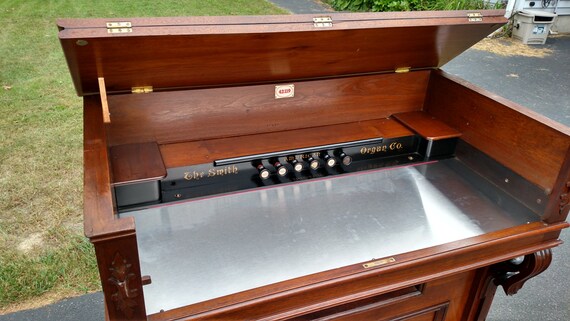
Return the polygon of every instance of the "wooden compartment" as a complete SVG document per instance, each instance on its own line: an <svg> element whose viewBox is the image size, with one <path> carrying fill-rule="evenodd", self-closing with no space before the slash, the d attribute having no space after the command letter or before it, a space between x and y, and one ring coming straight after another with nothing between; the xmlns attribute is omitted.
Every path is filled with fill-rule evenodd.
<svg viewBox="0 0 570 321"><path fill-rule="evenodd" d="M78 95L84 96L84 205L85 233L95 247L109 320L467 320L484 320L498 285L513 295L528 279L546 270L551 260L550 248L557 246L570 206L570 129L444 72L439 67L505 23L504 11L457 12L337 13L322 17L307 15L255 17L210 17L59 20L60 38Z"/></svg>

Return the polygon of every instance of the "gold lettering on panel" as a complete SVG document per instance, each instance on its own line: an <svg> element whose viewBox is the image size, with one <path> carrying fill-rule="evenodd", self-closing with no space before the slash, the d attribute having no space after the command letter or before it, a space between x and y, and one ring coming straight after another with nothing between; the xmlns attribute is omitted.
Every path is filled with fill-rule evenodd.
<svg viewBox="0 0 570 321"><path fill-rule="evenodd" d="M190 181L194 180L198 181L204 178L209 178L229 175L232 174L238 174L238 169L236 165L230 165L225 167L215 168L211 168L206 171L200 171L184 172L184 179Z"/></svg>
<svg viewBox="0 0 570 321"><path fill-rule="evenodd" d="M368 154L369 155L373 155L379 153L384 153L388 151L388 150L393 151L398 151L403 149L404 145L400 142L393 142L388 145L384 144L370 147L362 147L360 150L360 154L364 155Z"/></svg>

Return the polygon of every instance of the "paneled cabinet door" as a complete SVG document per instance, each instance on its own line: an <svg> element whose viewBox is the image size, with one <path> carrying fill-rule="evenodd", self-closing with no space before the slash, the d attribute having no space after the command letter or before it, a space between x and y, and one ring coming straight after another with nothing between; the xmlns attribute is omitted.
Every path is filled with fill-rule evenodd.
<svg viewBox="0 0 570 321"><path fill-rule="evenodd" d="M319 320L352 321L360 320L371 321L442 321L446 320L455 321L464 319L465 307L471 307L470 298L470 293L473 293L473 287L477 287L479 283L474 280L475 270L432 281L427 283L414 286L352 302L293 318L293 320Z"/></svg>
<svg viewBox="0 0 570 321"><path fill-rule="evenodd" d="M432 307L411 313L391 320L400 321L442 321L446 320L446 314L449 303L445 303L437 306Z"/></svg>

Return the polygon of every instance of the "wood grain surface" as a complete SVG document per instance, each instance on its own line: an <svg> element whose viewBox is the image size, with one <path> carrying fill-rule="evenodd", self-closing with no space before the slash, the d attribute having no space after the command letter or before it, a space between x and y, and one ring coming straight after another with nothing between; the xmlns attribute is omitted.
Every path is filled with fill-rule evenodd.
<svg viewBox="0 0 570 321"><path fill-rule="evenodd" d="M427 140L435 140L433 141L444 139L460 137L461 133L453 128L440 121L436 118L423 111L416 111L414 112L398 113L393 115L393 117L412 130Z"/></svg>
<svg viewBox="0 0 570 321"><path fill-rule="evenodd" d="M398 15L391 13L370 13L362 16L341 14L331 28L314 28L311 16L261 17L239 18L234 22L220 18L170 18L138 20L130 33L109 35L102 20L88 20L85 24L80 20L63 20L59 22L61 31L59 35L78 95L98 93L97 77L104 77L108 92L130 91L133 86L152 86L157 90L167 88L228 85L275 82L361 73L390 72L399 67L409 67L416 69L439 67L507 22L500 11L481 11L485 16L481 22L469 22L465 11L442 13L421 13Z"/></svg>
<svg viewBox="0 0 570 321"><path fill-rule="evenodd" d="M112 179L109 162L108 149L102 115L101 100L96 96L84 98L84 214L84 233L93 242L110 238L134 234L134 218L117 218L113 201L113 192L111 186Z"/></svg>
<svg viewBox="0 0 570 321"><path fill-rule="evenodd" d="M424 103L430 71L419 71L399 74L388 74L299 82L295 82L295 96L291 98L275 99L275 85L262 85L190 90L144 94L113 95L108 97L112 121L109 125L109 146L155 141L160 144L257 134L323 126L384 118L398 112L420 110Z"/></svg>
<svg viewBox="0 0 570 321"><path fill-rule="evenodd" d="M250 290L149 316L151 321L166 320L186 317L190 320L229 320L246 318L260 320L287 320L347 302L352 302L427 282L448 277L458 273L465 272L501 262L517 256L529 254L544 249L556 246L562 242L557 239L561 229L568 227L569 223L560 223L547 226L537 222L438 246L395 256L396 262L371 269L365 269L359 264L324 272ZM468 302L462 299L453 314L456 318L445 319L450 321L461 320L459 316L463 310L477 309L477 302ZM410 307L422 308L422 302L415 304L410 304L391 309L393 313L408 311ZM454 289L462 292L478 291L468 286ZM454 299L446 295L446 291L451 291L454 286L442 291L440 298Z"/></svg>
<svg viewBox="0 0 570 321"><path fill-rule="evenodd" d="M381 119L317 127L245 136L167 144L161 145L160 149L167 168L209 163L219 159L243 156L294 149L374 138L392 138L413 135L411 131L392 119Z"/></svg>
<svg viewBox="0 0 570 321"><path fill-rule="evenodd" d="M166 171L158 145L154 142L147 142L149 143L130 144L114 146L110 148L110 155L114 186L127 182L139 182L149 180L158 180L166 176Z"/></svg>
<svg viewBox="0 0 570 321"><path fill-rule="evenodd" d="M570 130L525 108L436 69L506 22L503 11L482 11L483 21L469 23L466 10L450 12L331 14L333 27L315 29L311 15L260 17L214 17L59 20L60 38L78 95L99 93L98 77L104 77L111 122L104 124L100 96L84 96L84 203L85 233L94 244L109 320L229 320L244 319L267 320L307 319L348 320L403 320L426 321L484 320L494 292L487 289L494 266L511 258L549 249L560 244L560 231L570 225L565 221L570 207ZM112 183L161 177L166 168L211 162L217 159L379 137L390 138L410 135L412 129L429 140L458 137L537 186L548 196L543 220L394 256L388 263L370 268L357 264L264 286L171 310L146 316L141 273L133 218L118 218L114 207ZM110 21L132 21L132 33L109 34L104 23ZM295 85L293 98L275 99L275 85ZM130 94L133 86L153 86L155 91L149 94ZM411 67L409 72L393 73L399 67ZM188 271L172 278L183 278Z"/></svg>
<svg viewBox="0 0 570 321"><path fill-rule="evenodd" d="M562 126L517 104L513 103L455 77L442 72L434 72L430 81L425 108L427 112L463 133L462 139L512 170L540 187L550 194L554 188L570 146L569 129Z"/></svg>

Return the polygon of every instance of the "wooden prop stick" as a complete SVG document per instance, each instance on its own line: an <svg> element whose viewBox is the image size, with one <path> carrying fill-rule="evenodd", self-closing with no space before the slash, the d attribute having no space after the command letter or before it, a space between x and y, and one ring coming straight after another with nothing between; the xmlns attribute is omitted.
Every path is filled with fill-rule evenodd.
<svg viewBox="0 0 570 321"><path fill-rule="evenodd" d="M104 123L110 123L110 116L108 104L106 91L105 82L103 77L99 77L98 79L100 94L102 106L103 117Z"/></svg>

